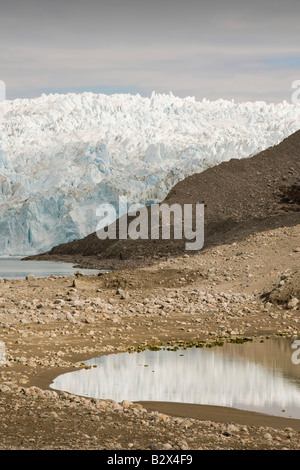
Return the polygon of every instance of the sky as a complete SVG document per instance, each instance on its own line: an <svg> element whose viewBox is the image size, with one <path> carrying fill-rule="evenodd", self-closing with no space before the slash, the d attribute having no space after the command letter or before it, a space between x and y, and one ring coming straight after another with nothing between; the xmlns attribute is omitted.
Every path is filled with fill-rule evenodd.
<svg viewBox="0 0 300 470"><path fill-rule="evenodd" d="M39 97L42 93L61 93L90 91L96 93L129 93L150 96L152 92L173 94L180 97L193 96L198 100L230 99L237 102L262 100L267 102L292 101L292 83L300 78L300 0L211 0L207 1L187 0L1 0L0 11L0 81L5 82L7 99Z"/></svg>

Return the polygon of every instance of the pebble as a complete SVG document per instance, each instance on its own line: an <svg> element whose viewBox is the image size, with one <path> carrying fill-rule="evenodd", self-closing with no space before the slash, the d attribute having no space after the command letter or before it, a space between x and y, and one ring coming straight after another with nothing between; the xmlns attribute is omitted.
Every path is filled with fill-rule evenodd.
<svg viewBox="0 0 300 470"><path fill-rule="evenodd" d="M162 450L170 450L172 449L172 445L168 443L166 443L162 445Z"/></svg>
<svg viewBox="0 0 300 470"><path fill-rule="evenodd" d="M35 299L22 298L12 290L13 284L9 284L10 288L4 289L5 283L1 284L0 305L4 307L1 327L7 328L7 333L18 337L14 341L17 352L9 358L9 365L17 370L22 366L70 367L62 358L69 357L72 352L90 356L100 347L94 348L90 337L95 335L102 351L112 352L121 351L124 338L130 338L130 329L137 330L148 316L149 330L154 329L153 334L168 333L169 321L174 321L175 326L189 332L204 334L208 337L223 335L228 336L242 334L243 327L252 327L264 308L269 309L264 317L270 322L269 313L277 312L282 327L282 311L271 303L262 305L258 296L231 291L224 292L216 287L212 288L211 275L214 280L234 278L236 273L227 269L221 273L213 266L208 276L209 282L200 289L190 286L185 271L180 276L185 283L185 289L167 286L159 292L149 289L144 297L136 301L132 294L115 286L105 301L106 289L97 289L96 283L92 296L88 296L85 287L86 278L77 280L77 289L69 282L58 284L52 298L48 299L36 285L29 285L27 290L33 290ZM157 450L188 449L201 440L201 447L210 446L210 448L244 446L270 447L270 442L290 447L298 445L298 433L291 428L281 431L263 427L259 430L254 427L198 421L186 418L174 418L165 414L148 412L142 405L125 400L119 403L108 400L88 399L35 387L26 388L27 378L18 374L14 378L16 387L8 380L8 385L0 383L0 393L20 394L19 409L33 416L42 415L45 419L64 420L68 407L82 422L82 430L79 434L88 441L85 445L89 446L96 432L99 444L103 445L102 432L108 426L119 428L115 431L124 437L113 437L104 445L108 448L136 448L140 443L129 431L149 432L145 442L151 442L151 448ZM20 318L26 322L54 321L62 323L40 329L38 334L45 342L45 350L39 358L31 358L27 351L27 344L35 342L34 330L19 322ZM68 349L60 339L64 339L64 334L69 334L89 341L86 347L76 346ZM289 327L287 314L293 320L297 313L284 310L285 327ZM288 284L289 274L276 271L275 276ZM91 430L90 436L88 424L96 420L97 430ZM290 300L290 307L299 305L299 299L295 297ZM0 411L4 416L11 411L0 405ZM106 332L112 335L111 345L107 345ZM28 369L27 376L36 373L36 369ZM185 315L176 323L178 312ZM50 352L51 344L55 344L55 353ZM204 280L207 273L201 264ZM83 323L93 323L93 327L86 327ZM123 426L126 420L128 437ZM47 278L45 286L50 284ZM101 297L95 292L101 292ZM119 301L126 298L126 302Z"/></svg>
<svg viewBox="0 0 300 470"><path fill-rule="evenodd" d="M298 298L294 297L288 302L288 307L292 309L294 309L298 306L299 302Z"/></svg>

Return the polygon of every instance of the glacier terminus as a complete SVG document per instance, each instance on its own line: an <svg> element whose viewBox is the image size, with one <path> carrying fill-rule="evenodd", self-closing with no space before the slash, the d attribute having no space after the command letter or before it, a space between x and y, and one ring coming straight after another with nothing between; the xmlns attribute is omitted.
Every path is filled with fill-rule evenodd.
<svg viewBox="0 0 300 470"><path fill-rule="evenodd" d="M36 254L50 249L54 246L80 238L96 231L98 221L96 214L98 205L106 203L118 206L119 197L125 197L133 204L149 204L162 201L173 186L186 177L233 158L246 158L279 143L285 138L300 129L300 104L284 102L279 103L253 102L236 103L222 99L196 101L194 97L179 98L171 94L158 94L153 92L151 97L126 94L105 95L86 92L81 94L52 94L33 99L20 99L0 102L0 256L13 256Z"/></svg>

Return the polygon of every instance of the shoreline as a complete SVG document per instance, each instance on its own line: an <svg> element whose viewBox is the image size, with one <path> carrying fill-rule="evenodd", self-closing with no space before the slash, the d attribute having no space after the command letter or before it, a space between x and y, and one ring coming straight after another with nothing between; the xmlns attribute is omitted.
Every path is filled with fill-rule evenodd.
<svg viewBox="0 0 300 470"><path fill-rule="evenodd" d="M278 429L283 429L290 427L300 432L300 419L296 418L274 415L226 406L218 405L198 404L194 403L162 401L137 400L132 402L141 405L150 412L156 411L163 414L175 417L188 418L193 418L201 421L205 421L209 420L221 423L233 422L241 425L260 426L266 426ZM74 366L70 366L62 369L47 370L46 373L40 375L31 380L27 385L30 387L36 387L46 390L60 392L51 386L53 380L59 376L70 372L74 372ZM80 354L68 359L74 364L83 363L95 357L99 357L110 353L105 353L98 356L90 356L85 358ZM252 340L262 341L265 336L259 337L251 337ZM111 397L107 397L107 400L115 401ZM186 342L192 341L192 338L187 338ZM77 395L91 400L93 398ZM276 337L273 331L273 337ZM128 349L123 351L127 353ZM120 350L117 354L122 352Z"/></svg>
<svg viewBox="0 0 300 470"><path fill-rule="evenodd" d="M202 421L210 420L220 423L226 423L230 422L248 426L263 426L278 429L283 429L290 427L299 432L300 432L300 419L289 417L273 415L265 413L218 405L208 405L191 403L179 402L151 401L137 400L132 403L141 404L148 412L157 412L174 417L187 418L191 418ZM55 388L51 388L52 381L57 377L56 373L52 373L41 379L40 377L31 384L41 388L57 391ZM59 375L74 371L73 367L60 371ZM78 362L84 362L92 358L83 359L81 356ZM263 338L251 338L260 340ZM71 362L77 362L76 359ZM108 400L112 399L108 396Z"/></svg>
<svg viewBox="0 0 300 470"><path fill-rule="evenodd" d="M298 449L300 445L300 420L254 413L224 407L156 402L117 403L110 399L102 400L85 398L51 389L50 384L54 378L68 371L76 370L81 366L74 363L107 354L124 352L131 348L172 341L198 340L212 342L222 337L224 341L236 338L251 337L257 341L272 335L281 335L290 338L300 337L300 309L261 298L262 293L276 292L281 279L286 279L278 291L287 294L299 265L299 257L300 225L256 234L240 242L207 249L195 256L169 259L134 269L120 269L98 276L54 277L25 280L12 280L0 282L0 339L6 344L7 366L0 365L0 412L3 425L0 434L0 449L183 449ZM268 361L268 355L260 360Z"/></svg>
<svg viewBox="0 0 300 470"><path fill-rule="evenodd" d="M240 425L253 426L253 425L258 426L271 427L277 429L283 429L290 427L300 432L300 419L288 418L242 410L235 408L220 406L170 402L149 402L139 401L148 411L157 411L172 416L177 416L187 418L194 418L203 421L211 420L215 422L224 423L232 422Z"/></svg>

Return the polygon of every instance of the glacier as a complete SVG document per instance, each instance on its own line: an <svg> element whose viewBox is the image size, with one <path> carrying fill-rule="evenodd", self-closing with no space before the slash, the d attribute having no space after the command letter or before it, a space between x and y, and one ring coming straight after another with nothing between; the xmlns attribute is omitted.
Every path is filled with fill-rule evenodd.
<svg viewBox="0 0 300 470"><path fill-rule="evenodd" d="M193 97L180 98L171 94L160 94L153 92L151 97L126 94L105 95L86 92L79 94L73 93L44 95L34 99L18 99L0 103L0 256L23 256L46 251L59 244L81 238L95 231L98 223L96 215L97 207L103 203L113 204L118 209L119 197L126 197L131 204L147 204L163 200L171 188L179 181L190 175L231 159L248 157L279 143L285 138L300 129L300 104L255 102L236 103L222 99L211 101L205 99L198 101Z"/></svg>

